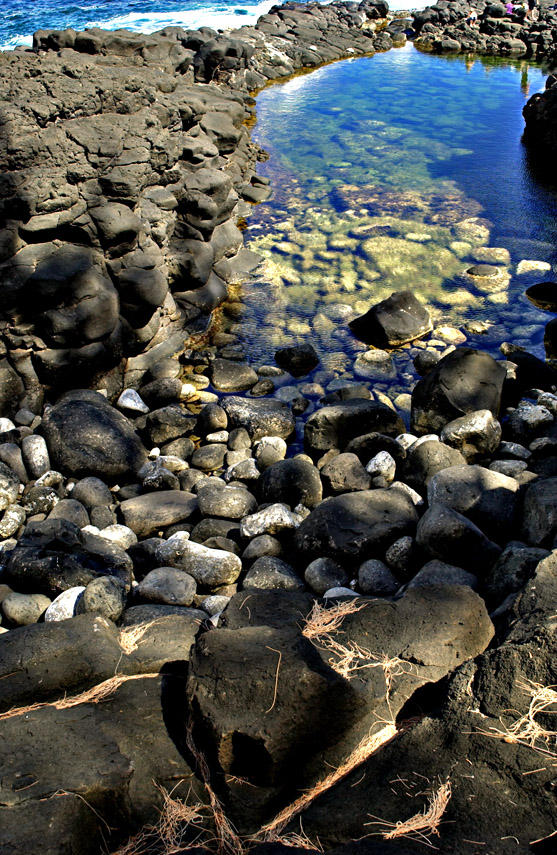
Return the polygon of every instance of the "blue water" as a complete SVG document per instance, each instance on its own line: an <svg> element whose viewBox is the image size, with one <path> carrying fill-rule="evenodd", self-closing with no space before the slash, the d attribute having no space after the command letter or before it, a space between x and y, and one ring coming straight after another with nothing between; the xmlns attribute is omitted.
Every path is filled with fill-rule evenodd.
<svg viewBox="0 0 557 855"><path fill-rule="evenodd" d="M245 24L252 24L279 0L200 0L101 0L72 3L59 0L35 0L22 6L20 0L0 0L0 49L9 49L21 44L32 44L32 33L39 29L58 29L71 27L79 31L92 25L112 30L122 28L140 32L153 32L168 26L182 26L186 28L210 26L216 29L236 28ZM392 0L391 9L423 8L429 0L412 0L411 4L404 0Z"/></svg>
<svg viewBox="0 0 557 855"><path fill-rule="evenodd" d="M250 353L267 362L277 345L312 340L322 353L336 354L334 371L351 375L351 362L361 347L347 328L346 319L362 313L395 290L410 289L431 309L435 322L464 328L469 342L497 353L500 342L508 339L542 356L544 324L552 317L532 306L523 293L530 282L553 278L557 269L557 194L543 181L521 140L524 124L521 111L527 97L544 88L545 71L525 61L511 63L491 58L443 57L421 53L410 45L375 56L339 62L263 90L257 97L257 122L253 135L271 156L258 170L272 181L273 199L252 211L245 236L249 246L269 260L264 283L244 287L244 334ZM495 285L467 281L465 271L480 260L501 264L506 278ZM486 233L478 240L459 233L458 222L471 217L482 217ZM517 265L524 259L542 264L537 270L527 275ZM478 336L466 330L470 323L487 322L487 331ZM407 374L412 369L401 353L396 359ZM480 254L494 252L492 259Z"/></svg>

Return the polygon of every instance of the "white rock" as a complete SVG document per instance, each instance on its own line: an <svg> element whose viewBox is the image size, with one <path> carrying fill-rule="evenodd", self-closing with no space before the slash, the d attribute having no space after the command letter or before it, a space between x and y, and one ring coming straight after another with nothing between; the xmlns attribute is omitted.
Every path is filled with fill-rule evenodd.
<svg viewBox="0 0 557 855"><path fill-rule="evenodd" d="M33 434L23 438L21 445L23 460L30 476L35 479L40 477L50 470L51 465L48 450L45 439L39 435Z"/></svg>
<svg viewBox="0 0 557 855"><path fill-rule="evenodd" d="M424 500L420 494L404 482L399 481L395 481L390 485L389 489L404 492L411 500L415 507L420 507L424 506Z"/></svg>
<svg viewBox="0 0 557 855"><path fill-rule="evenodd" d="M538 396L537 401L538 405L546 407L554 416L557 415L557 395L549 392L543 392Z"/></svg>
<svg viewBox="0 0 557 855"><path fill-rule="evenodd" d="M189 464L186 461L179 457L174 455L160 455L159 460L163 467L172 472L178 472L183 471L189 468Z"/></svg>
<svg viewBox="0 0 557 855"><path fill-rule="evenodd" d="M181 389L180 396L181 400L187 400L195 398L201 398L203 393L192 384L183 383Z"/></svg>
<svg viewBox="0 0 557 855"><path fill-rule="evenodd" d="M152 460L157 459L161 455L161 451L159 447L154 447L149 451L148 457Z"/></svg>
<svg viewBox="0 0 557 855"><path fill-rule="evenodd" d="M408 450L419 438L414 435L409 433L405 433L397 436L396 441L404 450Z"/></svg>
<svg viewBox="0 0 557 855"><path fill-rule="evenodd" d="M429 441L440 441L439 435L435 434L427 434L418 438L414 444L413 443L413 448L416 449L422 444Z"/></svg>
<svg viewBox="0 0 557 855"><path fill-rule="evenodd" d="M82 527L81 531L87 533L92 534L98 536L100 533L100 529L97 527L91 524Z"/></svg>
<svg viewBox="0 0 557 855"><path fill-rule="evenodd" d="M119 397L116 403L120 409L127 410L132 412L147 413L149 412L149 408L135 389L125 389Z"/></svg>
<svg viewBox="0 0 557 855"><path fill-rule="evenodd" d="M242 519L240 528L242 537L252 538L262 534L274 534L282 530L298 528L302 521L301 517L290 510L285 504L279 503L275 503L254 514L247 516Z"/></svg>
<svg viewBox="0 0 557 855"><path fill-rule="evenodd" d="M200 607L211 616L219 615L226 608L231 598L223 595L211 595L203 600Z"/></svg>
<svg viewBox="0 0 557 855"><path fill-rule="evenodd" d="M14 422L7 418L0 418L0 433L8 432L9 431L14 430L16 426L15 426Z"/></svg>
<svg viewBox="0 0 557 855"><path fill-rule="evenodd" d="M250 457L232 465L225 470L224 474L224 478L226 482L234 480L237 478L241 480L257 480L261 474L257 466L255 459Z"/></svg>
<svg viewBox="0 0 557 855"><path fill-rule="evenodd" d="M85 589L85 586L75 586L64 591L49 605L44 614L44 618L45 622L51 622L60 621L72 618L75 614L77 605Z"/></svg>
<svg viewBox="0 0 557 855"><path fill-rule="evenodd" d="M221 430L209 434L205 437L207 442L227 443L229 438L229 432L226 430Z"/></svg>
<svg viewBox="0 0 557 855"><path fill-rule="evenodd" d="M529 260L523 259L517 264L516 274L520 276L526 274L533 272L546 272L551 271L551 265L550 263L537 260Z"/></svg>
<svg viewBox="0 0 557 855"><path fill-rule="evenodd" d="M174 535L158 547L157 554L158 558L164 566L178 567L186 571L201 585L211 588L226 584L231 584L237 580L242 569L242 562L238 556L225 550L213 549L194 542L185 538ZM176 534L184 535L183 531Z"/></svg>
<svg viewBox="0 0 557 855"><path fill-rule="evenodd" d="M392 456L386 451L380 451L368 462L365 468L370 475L374 486L387 486L394 481L396 470L396 462Z"/></svg>
<svg viewBox="0 0 557 855"><path fill-rule="evenodd" d="M285 458L287 451L287 443L281 437L271 436L264 436L254 445L254 452L255 460L259 461L262 457L270 452L272 453L276 462Z"/></svg>
<svg viewBox="0 0 557 855"><path fill-rule="evenodd" d="M99 536L122 547L125 551L134 544L138 542L136 534L127 526L119 524L112 524L99 531Z"/></svg>

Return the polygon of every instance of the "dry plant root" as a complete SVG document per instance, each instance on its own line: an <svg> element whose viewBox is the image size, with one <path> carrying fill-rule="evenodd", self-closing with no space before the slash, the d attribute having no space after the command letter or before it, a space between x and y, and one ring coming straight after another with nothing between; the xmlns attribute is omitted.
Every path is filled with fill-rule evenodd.
<svg viewBox="0 0 557 855"><path fill-rule="evenodd" d="M54 701L37 703L26 706L13 708L0 714L0 721L50 707L59 710L67 709L81 704L94 703L99 703L111 696L122 684L131 680L155 678L160 675L157 673L147 673L143 674L115 676L77 695L67 697Z"/></svg>
<svg viewBox="0 0 557 855"><path fill-rule="evenodd" d="M557 686L545 686L539 683L528 680L518 684L519 688L529 697L529 704L527 712L519 717L509 726L504 726L500 729L491 726L488 730L475 730L473 733L500 740L510 744L519 744L530 748L544 756L557 759L557 731L545 728L537 721L536 717L541 714L550 714L557 715Z"/></svg>
<svg viewBox="0 0 557 855"><path fill-rule="evenodd" d="M418 813L406 820L393 823L372 816L373 821L365 825L380 825L384 828L376 833L381 834L384 839L395 839L401 837L407 837L417 842L423 843L431 847L436 848L431 841L432 835L439 836L439 826L452 794L450 782L448 778L440 787L429 796L427 805L422 812Z"/></svg>

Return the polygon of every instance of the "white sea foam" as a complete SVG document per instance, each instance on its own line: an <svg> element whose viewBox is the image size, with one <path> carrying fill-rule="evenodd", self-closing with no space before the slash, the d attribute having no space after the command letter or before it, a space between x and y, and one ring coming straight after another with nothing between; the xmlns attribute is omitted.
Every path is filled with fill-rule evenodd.
<svg viewBox="0 0 557 855"><path fill-rule="evenodd" d="M232 29L247 25L253 25L261 15L267 13L272 6L277 4L277 0L264 0L256 5L248 6L242 5L241 0L236 7L224 9L216 3L214 6L208 5L194 9L186 8L182 10L164 11L153 13L130 13L116 16L107 20L97 20L93 19L86 24L87 27L98 27L109 30L126 29L136 32L152 33L169 26L179 26L189 29L207 26L217 29ZM391 0L389 6L392 11L424 8L434 0ZM10 50L19 45L32 45L32 34L21 34L13 37L0 46L0 50ZM81 6L82 10L94 9L94 6ZM333 0L321 0L325 4Z"/></svg>

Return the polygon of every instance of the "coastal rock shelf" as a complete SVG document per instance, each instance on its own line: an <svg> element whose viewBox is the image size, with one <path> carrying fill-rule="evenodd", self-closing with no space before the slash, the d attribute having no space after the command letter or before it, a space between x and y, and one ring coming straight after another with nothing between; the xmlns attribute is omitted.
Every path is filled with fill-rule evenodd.
<svg viewBox="0 0 557 855"><path fill-rule="evenodd" d="M365 1L358 6L287 6L262 17L256 26L221 35L205 27L195 32L171 28L149 37L122 31L38 31L33 48L0 54L0 99L2 103L1 269L4 357L1 363L0 401L9 410L19 397L36 410L44 383L59 390L74 385L76 369L89 381L122 364L122 359L150 348L152 361L172 352L173 331L204 329L195 319L207 315L226 298L228 284L257 262L242 252L237 220L270 191L255 175L255 161L263 155L250 141L246 121L252 117L254 103L248 92L304 67L392 46L388 32L375 35L373 22L387 15L386 3ZM121 382L121 367L112 380L112 387Z"/></svg>
<svg viewBox="0 0 557 855"><path fill-rule="evenodd" d="M315 380L327 357L306 329L301 342L279 341L270 364L249 364L249 347L225 323L242 319L241 280L257 290L263 259L243 246L242 217L271 190L254 169L263 152L250 140L254 90L303 68L404 44L408 20L390 21L384 2L277 7L252 27L222 34L171 28L151 37L99 31L38 31L33 49L1 54L2 118L2 355L0 364L0 851L4 855L283 855L317 850L332 855L415 855L431 844L447 855L509 855L550 852L555 832L557 519L557 385L555 320L547 324L547 362L508 341L497 356L468 345L460 329L434 326L430 308L410 290L371 296L352 328L359 337L359 383L340 370L323 387ZM499 288L509 251L486 245L490 232L470 200L457 193L457 236L432 220L430 232L469 240L477 255L466 273L477 290ZM406 348L416 372L393 402L376 377L392 377L391 353L364 345ZM538 312L556 312L555 282L535 282L527 291ZM379 189L382 205L413 205L416 198ZM351 310L323 317L348 337ZM525 259L519 276L550 272L551 265ZM415 276L423 275L421 242L405 236L417 250ZM372 256L375 245L365 230L358 235ZM346 204L368 191L352 188Z"/></svg>

